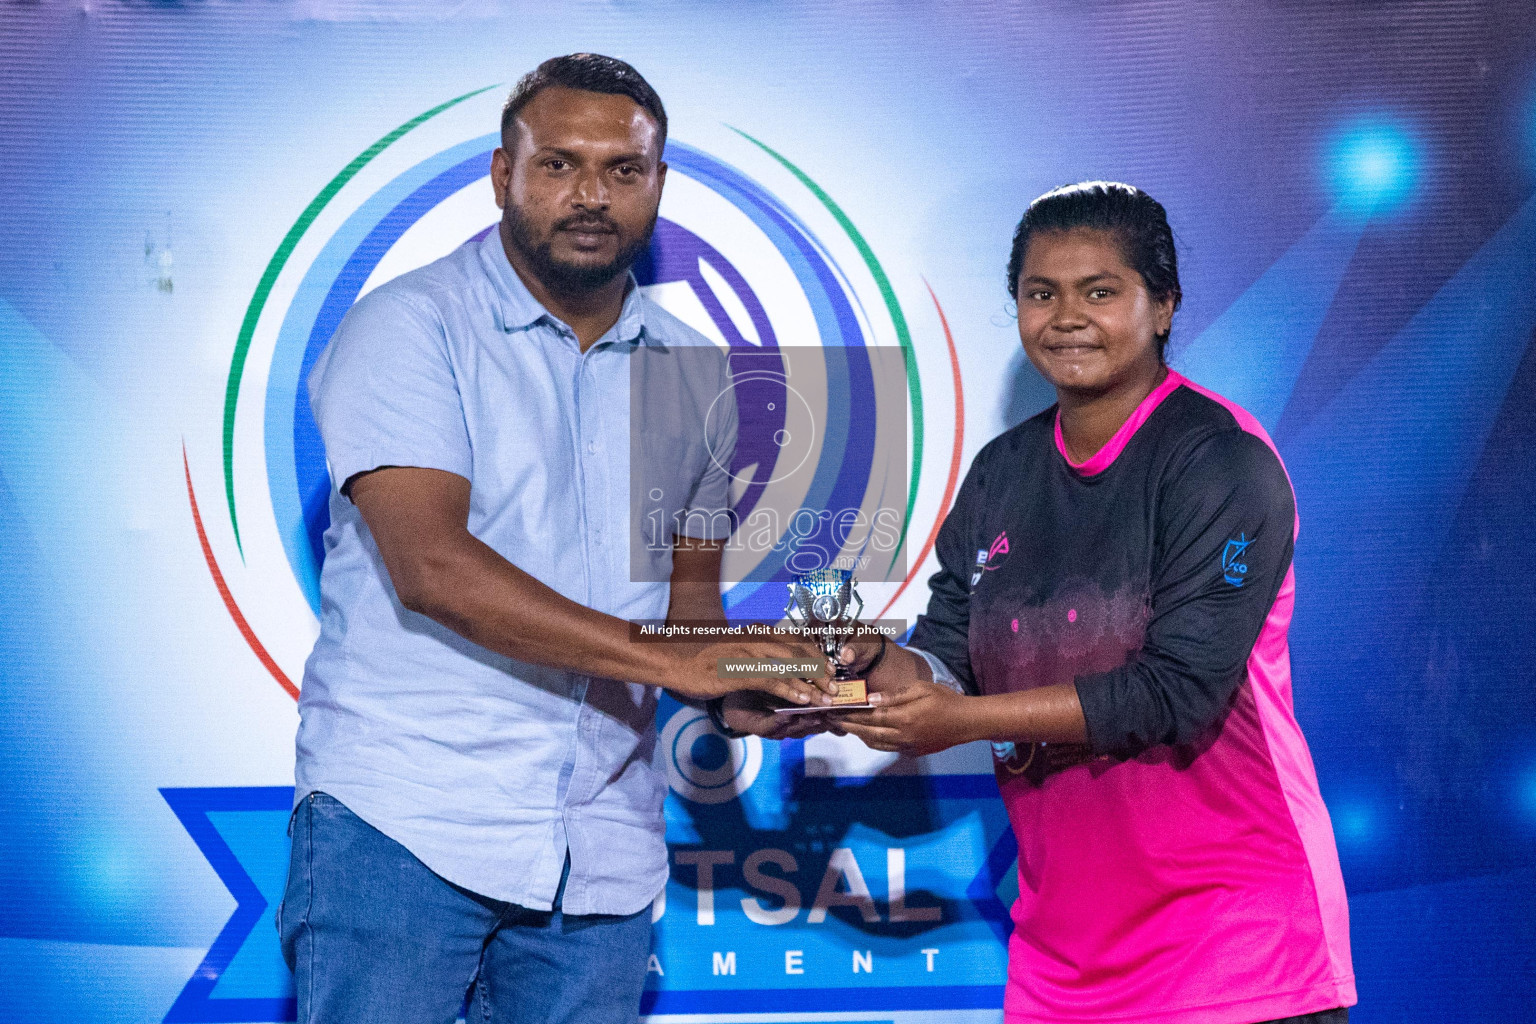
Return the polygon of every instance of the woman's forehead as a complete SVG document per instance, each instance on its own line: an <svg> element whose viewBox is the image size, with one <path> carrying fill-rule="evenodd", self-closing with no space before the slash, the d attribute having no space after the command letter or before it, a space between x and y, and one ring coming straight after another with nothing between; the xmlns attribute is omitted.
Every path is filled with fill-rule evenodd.
<svg viewBox="0 0 1536 1024"><path fill-rule="evenodd" d="M1032 233L1027 243L1021 275L1071 279L1109 273L1121 276L1136 273L1126 262L1122 241L1115 232L1096 228L1080 227L1062 230L1054 229Z"/></svg>

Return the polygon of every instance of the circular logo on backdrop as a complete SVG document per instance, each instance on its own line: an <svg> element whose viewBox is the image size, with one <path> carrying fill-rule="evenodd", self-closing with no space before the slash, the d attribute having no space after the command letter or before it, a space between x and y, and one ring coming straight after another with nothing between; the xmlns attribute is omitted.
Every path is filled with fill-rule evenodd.
<svg viewBox="0 0 1536 1024"><path fill-rule="evenodd" d="M696 803L715 804L727 802L748 789L757 778L763 762L762 740L754 735L739 739L729 739L718 732L706 714L685 705L669 718L659 738L670 788L681 797Z"/></svg>
<svg viewBox="0 0 1536 1024"><path fill-rule="evenodd" d="M746 519L776 481L808 479L804 503L831 508L860 507L871 483L879 410L868 357L869 331L844 274L813 235L780 201L734 168L684 143L668 143L669 178L651 247L633 269L643 293L731 354L742 427L731 463L737 516ZM290 569L315 614L319 613L319 576L331 483L304 381L346 312L368 290L493 230L499 218L486 178L498 136L488 135L448 149L407 170L365 202L341 225L308 269L281 323L266 386L266 464L271 504ZM736 567L730 576L741 581L725 593L727 607L738 617L777 619L782 610L782 593L789 571L761 549L755 564ZM785 350L792 338L799 348L815 341L826 354L819 408L789 384ZM834 421L847 425L846 437L831 445L814 425Z"/></svg>
<svg viewBox="0 0 1536 1024"><path fill-rule="evenodd" d="M763 144L744 135L772 165L788 170L803 186L818 213L838 224L859 260L865 295L790 205L730 164L680 141L668 141L669 175L652 245L633 270L646 296L730 353L741 430L729 467L738 518L776 500L775 487L798 486L789 502L830 508L858 508L884 486L877 441L907 452L906 418L883 416L869 358L878 334L906 349L908 373L902 401L911 403L916 444L906 481L905 514L910 517L921 460L920 392L904 314L879 263L842 211L803 172ZM289 262L299 242L362 166L385 152L396 139L450 103L404 125L349 165L310 205L270 263L246 315L228 379L223 438L225 496L234 538L248 575L288 574L291 586L265 586L260 614L245 615L228 586L209 543L188 473L188 486L205 555L233 618L269 671L295 695L296 651L306 653L318 628L319 586L331 483L304 382L347 309L370 289L487 235L499 221L488 178L495 133L462 142L408 167L354 204L303 266ZM749 786L762 761L761 743L735 741L714 751L709 720L686 708L665 725L669 777L678 794L699 802L720 802ZM749 560L731 570L724 600L732 618L778 620L790 571L771 548L727 556ZM811 395L786 381L786 348L823 349ZM307 634L274 656L253 621L275 619L288 631L302 618ZM275 594L296 592L307 606L307 617ZM259 430L240 405L259 398ZM294 282L285 301L272 301L277 281ZM880 437L895 422L902 437ZM264 486L253 486L252 473L264 473Z"/></svg>

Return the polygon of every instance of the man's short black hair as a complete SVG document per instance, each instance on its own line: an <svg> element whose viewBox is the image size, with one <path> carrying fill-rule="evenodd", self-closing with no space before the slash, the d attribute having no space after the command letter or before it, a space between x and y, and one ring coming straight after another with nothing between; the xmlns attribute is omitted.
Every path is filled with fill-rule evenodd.
<svg viewBox="0 0 1536 1024"><path fill-rule="evenodd" d="M653 118L659 128L660 140L664 146L667 133L667 116L659 96L647 81L629 64L616 58L590 53L577 53L548 59L519 80L504 105L501 121L503 139L520 112L543 89L555 87L626 96L632 99Z"/></svg>

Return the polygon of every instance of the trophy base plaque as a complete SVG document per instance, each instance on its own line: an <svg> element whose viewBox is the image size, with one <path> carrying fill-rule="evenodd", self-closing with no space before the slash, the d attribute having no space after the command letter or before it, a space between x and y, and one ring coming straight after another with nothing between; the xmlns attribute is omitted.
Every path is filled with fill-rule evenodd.
<svg viewBox="0 0 1536 1024"><path fill-rule="evenodd" d="M837 692L833 698L833 707L839 707L857 704L867 706L867 693L865 680L856 678L849 679L837 679Z"/></svg>
<svg viewBox="0 0 1536 1024"><path fill-rule="evenodd" d="M875 706L868 702L868 698L865 680L856 678L837 679L837 693L833 695L832 704L828 706L788 706L774 709L777 714L797 714L823 712L837 712L851 710L868 709Z"/></svg>

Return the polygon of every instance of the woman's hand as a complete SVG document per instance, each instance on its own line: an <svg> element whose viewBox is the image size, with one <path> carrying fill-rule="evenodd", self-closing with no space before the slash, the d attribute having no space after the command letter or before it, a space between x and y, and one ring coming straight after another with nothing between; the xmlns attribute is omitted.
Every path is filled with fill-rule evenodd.
<svg viewBox="0 0 1536 1024"><path fill-rule="evenodd" d="M854 677L865 679L870 694L896 691L915 681L931 681L932 674L925 660L894 643L877 638L860 640L843 646L837 656L837 662Z"/></svg>
<svg viewBox="0 0 1536 1024"><path fill-rule="evenodd" d="M932 753L983 737L971 712L975 699L964 696L944 685L918 679L910 679L897 687L882 691L880 708L842 713L835 715L834 729L856 736L873 749L915 756Z"/></svg>

